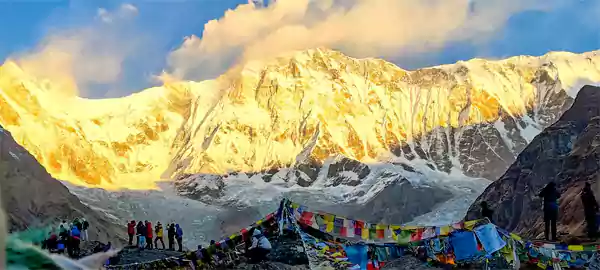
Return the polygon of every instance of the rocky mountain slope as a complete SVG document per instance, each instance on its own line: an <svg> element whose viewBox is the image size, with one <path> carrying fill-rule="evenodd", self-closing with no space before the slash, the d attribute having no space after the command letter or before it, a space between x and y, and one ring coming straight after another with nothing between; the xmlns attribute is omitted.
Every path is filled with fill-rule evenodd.
<svg viewBox="0 0 600 270"><path fill-rule="evenodd" d="M559 231L573 235L581 235L585 227L583 219L583 209L581 204L580 193L586 180L591 183L596 194L600 195L599 171L600 167L600 87L585 86L579 92L572 106L557 121L537 136L523 151L516 160L500 178L489 186L470 208L467 218L475 218L479 210L478 205L480 201L487 201L495 210L494 222L502 227L530 237L538 237L543 236L543 221L542 200L536 196L544 186L551 181L556 182L561 193L558 227Z"/></svg>
<svg viewBox="0 0 600 270"><path fill-rule="evenodd" d="M90 239L104 241L111 240L115 243L122 238L122 229L111 223L103 216L81 203L77 197L69 192L69 190L58 181L52 178L33 156L15 142L8 131L0 127L0 188L3 208L7 215L8 227L10 231L19 231L27 228L58 223L62 218L71 220L76 217L85 217L91 224L89 232Z"/></svg>

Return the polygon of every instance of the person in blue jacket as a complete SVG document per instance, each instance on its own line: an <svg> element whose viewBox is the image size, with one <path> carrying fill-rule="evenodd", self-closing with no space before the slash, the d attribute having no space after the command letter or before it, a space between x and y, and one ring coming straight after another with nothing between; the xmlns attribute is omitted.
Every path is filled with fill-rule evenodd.
<svg viewBox="0 0 600 270"><path fill-rule="evenodd" d="M178 251L181 252L182 252L182 243L183 231L179 224L177 224L175 225L176 231L176 238L178 246Z"/></svg>
<svg viewBox="0 0 600 270"><path fill-rule="evenodd" d="M70 239L71 245L71 252L70 256L73 257L78 257L80 253L80 242L81 232L78 227L79 226L73 225L71 229Z"/></svg>

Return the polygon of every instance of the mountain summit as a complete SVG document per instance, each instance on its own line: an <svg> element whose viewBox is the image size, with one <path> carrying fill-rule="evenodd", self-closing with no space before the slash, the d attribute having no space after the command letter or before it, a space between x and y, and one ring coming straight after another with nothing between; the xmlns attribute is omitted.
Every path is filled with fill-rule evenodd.
<svg viewBox="0 0 600 270"><path fill-rule="evenodd" d="M336 51L316 49L282 56L266 62L252 62L228 72L215 80L199 82L176 82L117 99L93 100L59 94L59 87L48 80L30 76L14 63L8 62L0 67L0 123L55 177L78 185L117 188L147 189L155 187L156 181L200 173L219 175L235 172L263 173L289 167L295 170L286 181L311 185L328 159L339 156L364 163L421 163L433 170L489 179L498 178L540 130L550 125L570 106L579 87L585 83L600 81L600 56L597 51L581 54L556 52L540 57L521 56L499 61L476 59L454 64L408 71L382 60L350 58Z"/></svg>

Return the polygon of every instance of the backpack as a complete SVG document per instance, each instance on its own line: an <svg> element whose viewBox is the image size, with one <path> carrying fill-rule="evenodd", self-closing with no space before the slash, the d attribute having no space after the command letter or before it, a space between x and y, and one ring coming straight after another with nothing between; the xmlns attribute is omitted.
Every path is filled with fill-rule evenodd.
<svg viewBox="0 0 600 270"><path fill-rule="evenodd" d="M78 228L76 227L74 227L71 232L72 236L76 237L80 236L80 232Z"/></svg>

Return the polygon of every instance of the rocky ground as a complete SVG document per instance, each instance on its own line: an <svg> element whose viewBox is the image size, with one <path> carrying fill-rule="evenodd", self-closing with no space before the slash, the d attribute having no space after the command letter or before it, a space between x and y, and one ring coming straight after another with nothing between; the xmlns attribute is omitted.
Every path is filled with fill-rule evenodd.
<svg viewBox="0 0 600 270"><path fill-rule="evenodd" d="M122 250L116 258L111 259L111 265L124 265L151 261L163 259L171 257L178 257L183 255L185 253L174 251L155 249L150 249L140 250L134 247L127 247Z"/></svg>

